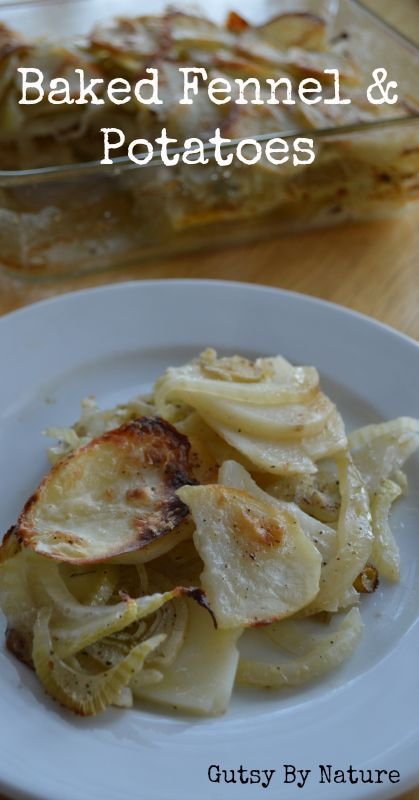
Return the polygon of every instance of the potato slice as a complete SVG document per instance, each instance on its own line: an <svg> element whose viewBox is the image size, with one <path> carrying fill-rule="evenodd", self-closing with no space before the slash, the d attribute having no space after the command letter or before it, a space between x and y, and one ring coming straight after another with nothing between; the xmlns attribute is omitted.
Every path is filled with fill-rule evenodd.
<svg viewBox="0 0 419 800"><path fill-rule="evenodd" d="M182 487L178 493L183 502L188 504L197 527L194 537L195 546L204 563L204 570L201 577L202 586L221 629L253 626L289 616L308 604L318 592L321 560L320 553L306 537L294 516L254 497L247 492L218 485Z"/></svg>
<svg viewBox="0 0 419 800"><path fill-rule="evenodd" d="M245 468L237 462L230 460L224 462L219 471L219 483L226 486L245 491L261 501L273 504L280 509L292 514L297 520L308 539L314 544L321 554L323 567L336 553L336 531L332 528L305 513L295 502L290 502L271 496L257 485Z"/></svg>
<svg viewBox="0 0 419 800"><path fill-rule="evenodd" d="M141 685L141 674L131 682L131 687L136 697L179 709L186 712L207 715L215 715L224 713L228 706L233 688L239 655L236 645L242 629L223 631L215 629L208 613L192 601L188 600L189 620L185 640L175 662L167 667L160 667L164 678L154 686Z"/></svg>
<svg viewBox="0 0 419 800"><path fill-rule="evenodd" d="M327 27L324 19L313 14L301 12L293 13L288 12L275 17L257 28L259 35L274 46L281 48L296 47L301 47L305 49L318 50L324 49L326 42L326 37Z"/></svg>
<svg viewBox="0 0 419 800"><path fill-rule="evenodd" d="M55 465L25 506L16 526L16 536L25 545L45 556L62 561L78 564L96 562L140 550L140 561L163 553L178 541L162 540L187 514L187 507L175 496L176 489L191 481L188 474L189 443L187 439L162 419L144 417L100 436Z"/></svg>

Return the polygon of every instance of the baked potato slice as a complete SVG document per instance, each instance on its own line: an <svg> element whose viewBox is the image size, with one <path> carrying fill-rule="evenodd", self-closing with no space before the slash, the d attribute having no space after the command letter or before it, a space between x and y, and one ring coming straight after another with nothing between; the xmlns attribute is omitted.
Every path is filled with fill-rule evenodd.
<svg viewBox="0 0 419 800"><path fill-rule="evenodd" d="M92 563L134 552L139 553L139 560L145 561L171 548L173 542L162 539L187 516L187 508L176 495L176 490L185 484L193 482L189 475L189 440L163 419L143 417L97 437L55 465L26 504L17 522L15 533L21 543L42 555L61 561L77 564Z"/></svg>
<svg viewBox="0 0 419 800"><path fill-rule="evenodd" d="M196 548L204 563L201 583L220 630L261 625L289 616L305 606L316 596L319 586L321 555L312 542L308 540L295 516L244 491L218 485L184 487L178 491L178 496L189 506L196 525L194 540Z"/></svg>
<svg viewBox="0 0 419 800"><path fill-rule="evenodd" d="M131 687L135 696L142 700L147 700L178 709L184 712L200 715L219 715L226 711L231 698L239 655L236 645L242 631L238 629L224 631L215 629L208 613L196 603L188 599L188 625L184 642L176 659L172 664L162 668L162 679L158 684L149 686L139 685L139 681L134 678Z"/></svg>
<svg viewBox="0 0 419 800"><path fill-rule="evenodd" d="M324 49L326 42L327 27L325 20L318 16L307 12L288 12L276 16L256 29L260 36L274 46L281 48L298 47L310 50L320 50Z"/></svg>

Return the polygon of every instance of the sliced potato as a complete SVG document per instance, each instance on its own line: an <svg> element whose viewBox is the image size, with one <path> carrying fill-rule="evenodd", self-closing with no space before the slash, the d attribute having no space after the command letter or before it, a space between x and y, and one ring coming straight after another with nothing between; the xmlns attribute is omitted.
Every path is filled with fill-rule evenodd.
<svg viewBox="0 0 419 800"><path fill-rule="evenodd" d="M164 540L164 535L173 530L187 514L187 509L176 496L176 489L191 480L188 474L189 442L169 424L158 418L142 418L102 435L55 465L25 506L16 526L16 535L23 544L50 558L78 564L95 562L135 551L141 551L143 561L156 554L153 546L159 541L159 554L176 543Z"/></svg>
<svg viewBox="0 0 419 800"><path fill-rule="evenodd" d="M245 491L264 502L274 504L280 509L294 516L300 525L304 533L320 552L323 566L336 554L336 531L332 528L305 513L296 503L290 502L275 498L260 488L243 466L232 460L223 463L219 473L219 484Z"/></svg>
<svg viewBox="0 0 419 800"><path fill-rule="evenodd" d="M302 12L292 12L282 14L271 19L267 22L257 28L258 34L271 44L279 48L298 47L311 50L322 50L326 44L326 35L327 29L325 20L320 17L310 13Z"/></svg>
<svg viewBox="0 0 419 800"><path fill-rule="evenodd" d="M297 521L292 515L254 497L247 492L218 485L199 486L179 489L179 496L190 508L197 528L194 537L196 548L204 563L204 570L201 577L202 586L221 629L253 626L289 616L309 603L318 593L321 557L317 549L306 537Z"/></svg>
<svg viewBox="0 0 419 800"><path fill-rule="evenodd" d="M188 540L192 535L194 527L189 517L185 517L176 527L160 536L158 536L148 544L139 549L120 554L106 560L106 563L118 565L133 565L138 566L149 562L163 555L181 543ZM193 479L192 483L196 483Z"/></svg>
<svg viewBox="0 0 419 800"><path fill-rule="evenodd" d="M163 675L162 680L154 686L143 686L142 672L131 683L134 695L140 699L152 701L191 713L210 715L222 714L228 706L234 682L239 655L236 645L242 629L225 631L215 629L209 615L194 602L188 600L189 622L184 643L174 663L166 667L159 667Z"/></svg>

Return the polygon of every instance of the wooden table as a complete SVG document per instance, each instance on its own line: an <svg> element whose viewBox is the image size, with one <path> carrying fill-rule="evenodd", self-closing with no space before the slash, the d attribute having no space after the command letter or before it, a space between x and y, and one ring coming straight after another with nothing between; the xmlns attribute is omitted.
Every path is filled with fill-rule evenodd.
<svg viewBox="0 0 419 800"><path fill-rule="evenodd" d="M73 289L136 278L218 278L259 283L290 289L324 298L360 311L386 323L419 340L419 208L414 209L397 221L349 225L339 228L283 237L277 240L220 252L181 257L167 262L153 262L123 273L70 280L52 285L32 286L0 276L0 314L42 298ZM419 5L416 0L367 0L367 4L411 37L419 40ZM403 800L419 800L419 789L404 795Z"/></svg>

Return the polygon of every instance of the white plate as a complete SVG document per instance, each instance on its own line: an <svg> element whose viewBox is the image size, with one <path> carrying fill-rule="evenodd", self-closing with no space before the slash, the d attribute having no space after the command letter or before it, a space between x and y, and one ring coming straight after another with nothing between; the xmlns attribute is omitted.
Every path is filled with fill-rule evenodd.
<svg viewBox="0 0 419 800"><path fill-rule="evenodd" d="M385 585L362 603L367 632L355 656L343 668L302 691L280 693L238 692L226 717L213 720L172 717L156 710L110 711L95 720L81 719L64 712L44 695L31 672L13 659L0 645L0 791L47 800L230 800L259 797L357 800L393 797L419 780L419 643L418 604L419 500L417 491L419 462L412 459L409 466L410 492L394 517L402 552L402 580L396 587ZM338 403L349 427L402 415L419 414L419 348L414 342L364 317L311 298L265 288L229 283L190 281L125 283L64 296L25 308L0 320L0 453L2 497L0 515L2 530L9 526L46 469L45 441L39 433L48 425L73 422L78 416L81 397L94 393L102 405L112 405L146 388L167 365L183 362L205 346L252 355L282 353L293 361L318 366L325 388ZM319 783L320 763L341 771L353 767L400 771L399 784ZM277 770L265 791L257 784L219 784L208 781L207 772L212 763L226 769ZM284 781L284 764L312 770L303 789Z"/></svg>

